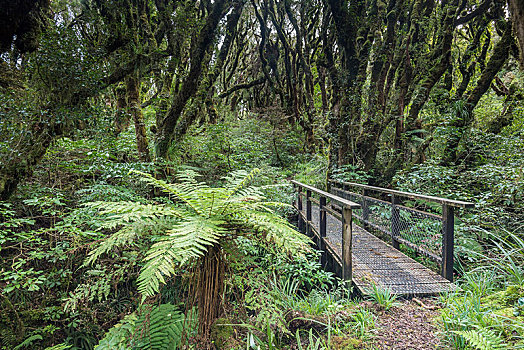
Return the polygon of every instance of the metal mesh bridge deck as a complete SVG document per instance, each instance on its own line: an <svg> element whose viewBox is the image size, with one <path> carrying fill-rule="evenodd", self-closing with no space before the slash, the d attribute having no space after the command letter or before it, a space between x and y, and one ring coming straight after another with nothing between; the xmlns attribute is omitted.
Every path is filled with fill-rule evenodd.
<svg viewBox="0 0 524 350"><path fill-rule="evenodd" d="M353 224L352 237L352 259L353 283L362 294L367 294L371 284L373 283L382 288L388 288L395 294L408 297L434 295L455 290L456 286L446 279L393 247L359 226ZM340 228L342 224L340 220L327 212L326 223L326 250L336 264L342 265L342 239ZM313 204L311 222L311 232L315 239L319 240L319 207ZM306 222L305 209L299 213Z"/></svg>

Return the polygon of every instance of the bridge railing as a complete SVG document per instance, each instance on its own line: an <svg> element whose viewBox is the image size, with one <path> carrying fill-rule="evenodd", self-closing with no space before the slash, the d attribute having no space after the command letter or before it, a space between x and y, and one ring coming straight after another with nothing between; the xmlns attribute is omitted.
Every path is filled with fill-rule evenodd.
<svg viewBox="0 0 524 350"><path fill-rule="evenodd" d="M432 260L440 266L441 276L453 282L454 226L455 208L467 208L474 207L473 203L430 196L341 181L329 180L330 193L359 204L361 208L353 213L365 230L378 231L390 238L393 247L399 249L401 244Z"/></svg>
<svg viewBox="0 0 524 350"><path fill-rule="evenodd" d="M295 205L298 211L298 222L299 230L305 233L316 241L317 245L322 252L321 263L325 267L328 257L327 253L329 250L331 258L338 259L338 255L336 249L330 241L326 239L327 229L327 213L328 213L339 219L342 224L340 228L342 236L342 252L341 261L337 262L342 268L342 278L349 281L352 281L352 226L353 210L360 208L360 205L351 201L333 194L323 191L311 186L292 180L291 182L297 190L297 200ZM318 231L313 222L313 211L314 203L318 216ZM332 207L336 205L339 210L339 212Z"/></svg>

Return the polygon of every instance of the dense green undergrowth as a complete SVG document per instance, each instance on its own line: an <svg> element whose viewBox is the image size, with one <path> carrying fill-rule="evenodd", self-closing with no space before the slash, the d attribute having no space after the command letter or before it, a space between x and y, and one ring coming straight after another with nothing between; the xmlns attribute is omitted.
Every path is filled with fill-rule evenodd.
<svg viewBox="0 0 524 350"><path fill-rule="evenodd" d="M145 205L166 205L172 200L143 183L135 172L158 173L171 181L179 171L200 172L200 180L216 187L225 185L224 176L237 169L261 168L260 174L252 179L252 185L263 188L263 195L270 201L290 203L294 195L290 186L270 186L292 178L322 187L325 182L328 158L321 153L309 154L302 147L301 133L288 126L277 129L268 121L252 118L234 121L227 118L221 122L193 128L182 144L172 149L171 160L160 163L143 163L138 161L132 128L116 138L98 125L73 138L63 138L52 146L30 180L22 185L12 200L0 204L0 230L1 346L5 349L86 349L137 348L166 348L162 341L155 345L143 336L150 334L195 348L197 310L189 307L194 266L182 267L160 285L158 295L141 307L138 281L148 248L158 237L133 239L121 247L115 246L90 265L84 264L89 253L119 227L107 227L107 214L102 215L88 202L118 202ZM453 167L443 167L433 159L396 175L395 181L398 189L473 201L477 204L474 210L459 213L460 219L457 223L457 276L461 291L441 297L442 313L438 320L446 346L457 348L517 348L522 346L523 324L524 247L521 234L524 221L522 173L523 157L518 151L522 145L521 129L513 126L500 136L470 135L471 143L485 145L466 161ZM244 237L236 237L233 249L228 250L221 317L211 330L211 338L218 349L327 349L373 349L373 329L381 313L351 297L351 292L330 273L322 270L315 252L294 256ZM355 167L347 166L333 171L333 178L364 182L371 176ZM384 310L396 307L395 297L376 289L374 303ZM282 215L291 215L289 207L281 206L275 210Z"/></svg>

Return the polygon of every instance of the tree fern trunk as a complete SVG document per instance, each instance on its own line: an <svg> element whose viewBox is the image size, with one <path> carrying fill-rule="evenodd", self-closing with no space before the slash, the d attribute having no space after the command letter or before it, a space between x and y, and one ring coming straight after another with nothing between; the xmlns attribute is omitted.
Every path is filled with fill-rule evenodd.
<svg viewBox="0 0 524 350"><path fill-rule="evenodd" d="M196 293L197 293L199 316L199 334L204 342L208 341L211 326L219 316L224 278L225 263L223 259L221 247L214 246L209 249L202 262Z"/></svg>

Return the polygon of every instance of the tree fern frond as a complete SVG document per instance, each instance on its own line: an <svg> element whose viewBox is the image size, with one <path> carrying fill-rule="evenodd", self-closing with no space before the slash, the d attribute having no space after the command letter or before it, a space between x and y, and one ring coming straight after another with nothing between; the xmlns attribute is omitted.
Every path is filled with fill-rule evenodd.
<svg viewBox="0 0 524 350"><path fill-rule="evenodd" d="M95 350L127 350L130 348L129 343L132 336L134 332L135 326L138 318L135 313L131 313L133 314L128 315L118 323L111 328L100 341L96 347L95 345Z"/></svg>
<svg viewBox="0 0 524 350"><path fill-rule="evenodd" d="M251 227L264 233L264 237L267 243L275 243L278 247L283 248L286 253L295 254L299 254L309 250L309 245L311 244L311 240L306 236L297 231L283 218L271 213L256 211L246 211L237 214L237 220L245 226Z"/></svg>
<svg viewBox="0 0 524 350"><path fill-rule="evenodd" d="M137 235L135 230L133 226L125 226L115 233L108 237L95 249L90 252L88 256L84 262L83 266L89 265L95 262L100 256L109 252L116 247L120 247L132 243L135 239Z"/></svg>
<svg viewBox="0 0 524 350"><path fill-rule="evenodd" d="M190 169L188 169L181 171L177 172L176 178L180 181L183 182L193 183L197 183L197 182L196 178L200 176L200 174L199 173L195 171Z"/></svg>
<svg viewBox="0 0 524 350"><path fill-rule="evenodd" d="M164 276L172 276L175 272L175 267L178 262L173 253L171 244L168 240L164 240L153 245L149 250L146 264L142 268L137 281L138 285L138 290L142 295L142 302L148 297L153 295L159 292L160 284L165 282Z"/></svg>
<svg viewBox="0 0 524 350"><path fill-rule="evenodd" d="M143 181L162 190L164 192L169 194L182 201L186 204L196 213L201 215L203 213L203 209L199 200L194 197L195 193L199 190L209 188L205 183L189 182L185 182L178 184L168 184L167 182L155 178L150 174L134 170L133 172L142 176L142 181Z"/></svg>
<svg viewBox="0 0 524 350"><path fill-rule="evenodd" d="M236 193L241 189L244 188L247 184L251 182L260 171L258 168L254 168L250 173L244 170L238 170L232 172L225 178L228 184L226 188L227 188L229 194L232 195Z"/></svg>
<svg viewBox="0 0 524 350"><path fill-rule="evenodd" d="M478 330L458 331L451 331L454 333L461 336L465 339L468 344L479 350L495 350L508 349L502 338L493 331L487 328L479 328Z"/></svg>
<svg viewBox="0 0 524 350"><path fill-rule="evenodd" d="M102 226L102 228L113 229L119 226L138 221L156 220L161 217L176 217L180 218L185 216L186 214L184 210L175 208L176 207L157 204L143 204L136 202L127 202L93 202L84 204L84 206L90 207L99 210L101 215L110 214L106 219L106 221Z"/></svg>
<svg viewBox="0 0 524 350"><path fill-rule="evenodd" d="M184 333L189 333L194 330L196 323L196 314L194 310L190 311L187 316L179 311L171 304L162 304L152 307L149 311L142 307L142 312L132 314L127 316L107 332L104 337L95 348L95 350L136 350L140 349L153 350L176 350L181 344Z"/></svg>
<svg viewBox="0 0 524 350"><path fill-rule="evenodd" d="M258 168L250 172L240 171L234 172L228 177L226 186L222 188L212 188L196 180L196 173L186 171L178 176L182 183L171 184L155 178L149 174L137 171L132 171L140 175L143 181L162 190L176 199L175 204L168 200L163 204L143 204L131 202L105 203L97 202L87 205L108 216L105 228L115 228L123 226L121 230L109 237L89 255L86 264L92 263L103 254L110 252L113 247L129 244L144 233L159 232L160 236L152 236L155 240L148 250L138 278L138 289L142 296L142 301L156 294L169 277L175 274L175 269L186 262L203 257L211 246L221 244L221 239L229 233L233 235L254 232L262 234L253 237L276 245L288 253L297 254L307 251L311 240L295 230L286 220L275 213L273 208L287 205L273 202L265 202L265 197L260 188L250 184L258 173Z"/></svg>
<svg viewBox="0 0 524 350"><path fill-rule="evenodd" d="M278 202L266 201L262 203L264 207L285 208L293 208L293 205L286 203Z"/></svg>
<svg viewBox="0 0 524 350"><path fill-rule="evenodd" d="M228 231L221 227L225 222L220 220L207 219L199 216L186 217L184 221L178 224L168 231L166 237L161 241L154 244L149 250L145 259L146 263L142 269L138 278L138 290L142 294L144 299L159 292L160 284L165 284L165 278L174 274L176 266L184 263L193 258L198 258L203 256L206 252L208 247L216 243Z"/></svg>

